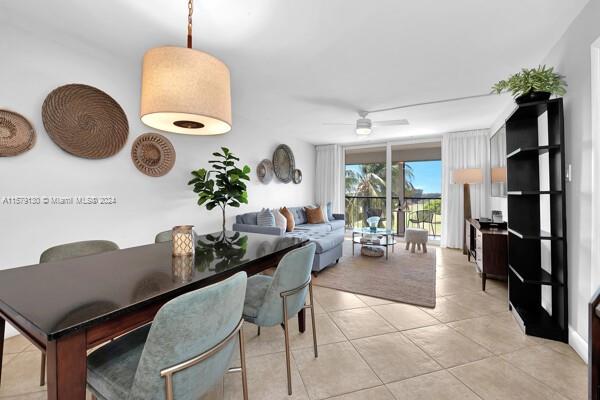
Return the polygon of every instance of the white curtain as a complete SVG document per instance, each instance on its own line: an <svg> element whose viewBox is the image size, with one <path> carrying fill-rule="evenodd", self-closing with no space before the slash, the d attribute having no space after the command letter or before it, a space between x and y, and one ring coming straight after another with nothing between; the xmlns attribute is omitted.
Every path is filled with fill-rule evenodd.
<svg viewBox="0 0 600 400"><path fill-rule="evenodd" d="M343 213L345 208L344 199L344 153L343 148L339 145L320 145L316 147L316 176L315 199L318 205L325 205L329 202L332 202L333 212L338 213Z"/></svg>
<svg viewBox="0 0 600 400"><path fill-rule="evenodd" d="M462 185L452 183L452 173L454 169L471 168L482 168L484 180L483 184L470 185L472 218L489 217L490 176L489 159L489 130L477 130L444 134L442 138L442 224L441 247L462 248L463 244L463 204L464 198Z"/></svg>

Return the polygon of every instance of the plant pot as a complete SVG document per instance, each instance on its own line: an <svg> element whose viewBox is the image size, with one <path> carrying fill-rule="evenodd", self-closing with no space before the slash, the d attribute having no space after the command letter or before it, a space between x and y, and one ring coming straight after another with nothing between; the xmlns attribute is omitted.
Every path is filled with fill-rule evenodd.
<svg viewBox="0 0 600 400"><path fill-rule="evenodd" d="M539 101L546 101L550 99L551 93L547 92L546 92L531 91L527 93L516 98L515 97L515 101L517 104L521 104Z"/></svg>

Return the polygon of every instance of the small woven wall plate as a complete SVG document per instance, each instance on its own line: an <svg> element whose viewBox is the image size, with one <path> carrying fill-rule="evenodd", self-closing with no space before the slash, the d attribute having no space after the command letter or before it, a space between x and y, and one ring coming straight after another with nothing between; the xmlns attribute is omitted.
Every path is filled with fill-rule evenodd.
<svg viewBox="0 0 600 400"><path fill-rule="evenodd" d="M176 157L175 149L169 140L160 134L154 133L146 133L136 138L132 146L131 154L132 160L137 169L146 175L154 177L162 176L166 174L171 170L175 163Z"/></svg>
<svg viewBox="0 0 600 400"><path fill-rule="evenodd" d="M302 181L302 174L301 170L297 169L294 169L293 174L293 183L296 184L300 184Z"/></svg>
<svg viewBox="0 0 600 400"><path fill-rule="evenodd" d="M273 176L273 165L270 159L263 159L258 165L256 169L257 176L260 182L267 184L272 180Z"/></svg>
<svg viewBox="0 0 600 400"><path fill-rule="evenodd" d="M126 115L118 103L106 93L96 88L81 84L69 84L54 89L46 98L42 107L42 117L44 126L51 139L60 147L67 152L79 157L91 159L101 159L110 157L117 153L126 143L129 129Z"/></svg>
<svg viewBox="0 0 600 400"><path fill-rule="evenodd" d="M35 131L27 119L18 113L0 109L0 157L15 156L27 151L33 147L35 143L36 137Z"/></svg>

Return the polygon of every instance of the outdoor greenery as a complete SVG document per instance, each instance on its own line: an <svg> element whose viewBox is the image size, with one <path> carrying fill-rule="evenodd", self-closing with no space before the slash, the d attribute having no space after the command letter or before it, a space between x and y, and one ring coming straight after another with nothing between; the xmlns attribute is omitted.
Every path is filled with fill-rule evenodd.
<svg viewBox="0 0 600 400"><path fill-rule="evenodd" d="M218 160L209 160L212 169L208 170L201 168L191 172L193 179L188 182L188 185L193 185L193 191L198 194L198 199L197 204L200 206L205 206L207 210L211 210L218 206L222 211L222 228L225 232L225 212L226 206L239 207L241 203L248 203L247 187L245 181L249 181L250 166L245 165L241 168L237 167L235 162L240 160L228 148L222 147L221 149L222 153L216 152L212 154Z"/></svg>
<svg viewBox="0 0 600 400"><path fill-rule="evenodd" d="M406 203L405 218L405 226L408 226L408 218L418 210L431 210L435 215L434 222L438 224L437 233L441 220L441 199L418 199L423 192L414 186L413 182L415 179L414 172L410 164L404 163L404 170L405 177L404 186L404 198L400 199L397 186L392 184L392 198L393 220L390 226L385 220L385 208L386 186L386 167L384 163L367 163L358 165L357 168L347 168L345 172L346 212L347 227L360 227L365 226L367 217L372 215L383 216L379 226L396 229L396 219L397 211L405 197L410 199ZM396 164L392 166L392 182L401 182L402 165ZM425 229L433 230L429 226L425 225Z"/></svg>
<svg viewBox="0 0 600 400"><path fill-rule="evenodd" d="M553 67L548 68L544 65L536 68L528 69L524 68L518 73L511 75L508 79L500 81L492 86L492 92L499 94L505 91L509 91L515 97L525 95L533 91L538 92L546 92L560 96L566 95L566 88L567 84L563 76L555 72Z"/></svg>

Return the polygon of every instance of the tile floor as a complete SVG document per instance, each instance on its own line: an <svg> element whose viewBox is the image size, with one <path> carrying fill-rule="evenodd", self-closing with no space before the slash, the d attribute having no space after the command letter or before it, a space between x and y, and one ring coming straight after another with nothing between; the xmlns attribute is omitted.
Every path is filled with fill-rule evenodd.
<svg viewBox="0 0 600 400"><path fill-rule="evenodd" d="M444 400L539 399L586 400L587 367L568 345L524 336L506 309L506 284L490 280L485 294L480 289L480 281L473 268L459 251L432 248L437 254L437 305L435 309L421 308L323 288L315 287L319 359L313 357L310 323L305 334L300 334L294 327L292 338L293 396L287 397L282 328L264 328L259 338L254 327L246 325L246 331L250 400L306 399L367 400ZM0 399L45 399L44 388L38 387L38 377L40 353L21 336L6 341ZM241 386L239 374L228 374L219 391L226 400L241 399Z"/></svg>

